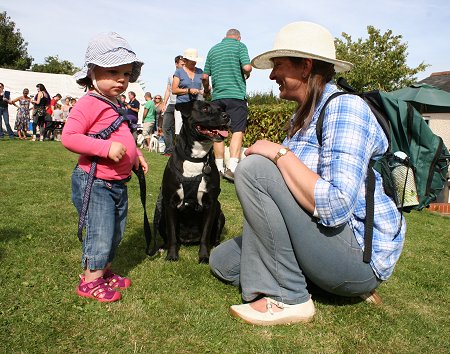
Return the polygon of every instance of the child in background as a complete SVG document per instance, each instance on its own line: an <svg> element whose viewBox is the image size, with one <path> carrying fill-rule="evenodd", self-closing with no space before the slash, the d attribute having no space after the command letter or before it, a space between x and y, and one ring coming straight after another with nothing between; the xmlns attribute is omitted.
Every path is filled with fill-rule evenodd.
<svg viewBox="0 0 450 354"><path fill-rule="evenodd" d="M52 121L55 122L59 122L63 121L63 116L62 105L60 104L55 104L54 107L54 109L52 113Z"/></svg>
<svg viewBox="0 0 450 354"><path fill-rule="evenodd" d="M57 141L61 141L61 130L63 123L61 123L65 121L65 111L63 110L63 106L60 104L54 104L54 109L52 114L51 131L53 134L53 140Z"/></svg>
<svg viewBox="0 0 450 354"><path fill-rule="evenodd" d="M64 122L67 118L70 111L71 106L70 103L71 99L70 97L66 97L64 101L64 103L61 108L63 112L63 120Z"/></svg>
<svg viewBox="0 0 450 354"><path fill-rule="evenodd" d="M127 89L129 82L135 82L139 76L143 63L137 59L128 42L117 34L111 32L98 35L92 39L86 51L85 65L81 71L75 74L76 82L88 89L88 94L79 99L70 112L62 134L62 143L68 149L81 155L72 175L72 200L80 215L83 204L83 198L93 157L97 157L97 165L86 217L86 235L83 241L82 267L84 271L77 289L78 296L92 298L102 302L118 301L122 294L116 290L131 286L131 280L111 272L111 264L124 232L128 209L127 182L131 176L132 168L142 166L144 173L148 171L147 163L136 145L127 123L123 123L105 140L88 136L109 127L119 116L109 104L94 96L108 100L119 108L118 96Z"/></svg>
<svg viewBox="0 0 450 354"><path fill-rule="evenodd" d="M70 103L69 114L70 112L77 102L77 99L75 98L71 98Z"/></svg>

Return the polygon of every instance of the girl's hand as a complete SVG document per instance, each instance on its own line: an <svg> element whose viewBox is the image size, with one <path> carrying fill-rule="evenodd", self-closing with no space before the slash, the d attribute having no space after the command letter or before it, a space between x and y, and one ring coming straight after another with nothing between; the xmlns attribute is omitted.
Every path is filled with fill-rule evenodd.
<svg viewBox="0 0 450 354"><path fill-rule="evenodd" d="M143 170L144 174L147 174L148 170L148 164L146 162L145 158L142 156L138 156L136 159L136 161L134 167L136 170L140 167L138 166L141 165Z"/></svg>
<svg viewBox="0 0 450 354"><path fill-rule="evenodd" d="M122 159L126 152L127 151L126 146L119 142L112 142L108 153L108 158L116 162L118 162Z"/></svg>
<svg viewBox="0 0 450 354"><path fill-rule="evenodd" d="M281 147L281 145L267 140L258 140L246 150L245 151L245 155L248 156L252 154L258 154L268 158L273 161L273 160L277 154Z"/></svg>

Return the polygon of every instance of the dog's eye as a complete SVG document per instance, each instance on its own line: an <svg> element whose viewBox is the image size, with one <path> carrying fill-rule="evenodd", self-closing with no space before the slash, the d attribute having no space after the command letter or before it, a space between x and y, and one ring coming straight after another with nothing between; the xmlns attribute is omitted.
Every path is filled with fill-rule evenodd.
<svg viewBox="0 0 450 354"><path fill-rule="evenodd" d="M209 107L203 107L202 110L202 112L207 113L209 112Z"/></svg>

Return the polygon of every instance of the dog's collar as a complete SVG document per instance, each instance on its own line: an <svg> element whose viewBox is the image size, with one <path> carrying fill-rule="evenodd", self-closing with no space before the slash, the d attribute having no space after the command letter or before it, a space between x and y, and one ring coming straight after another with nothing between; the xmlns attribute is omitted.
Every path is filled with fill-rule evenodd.
<svg viewBox="0 0 450 354"><path fill-rule="evenodd" d="M176 145L177 153L178 153L183 156L182 157L184 161L185 160L195 163L202 163L204 164L203 169L203 173L208 175L211 173L211 169L210 165L212 157L212 150L209 151L204 157L200 158L195 158L191 156L184 153L184 151L180 148L178 148L178 150Z"/></svg>
<svg viewBox="0 0 450 354"><path fill-rule="evenodd" d="M209 163L211 151L210 151L204 156L200 158L196 158L191 156L190 154L186 154L182 147L176 145L177 153L185 160L196 163L203 162L208 162L209 165Z"/></svg>

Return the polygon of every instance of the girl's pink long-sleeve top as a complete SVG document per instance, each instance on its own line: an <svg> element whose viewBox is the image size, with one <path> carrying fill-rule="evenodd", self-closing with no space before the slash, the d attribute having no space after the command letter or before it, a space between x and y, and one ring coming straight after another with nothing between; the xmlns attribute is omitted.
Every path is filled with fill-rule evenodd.
<svg viewBox="0 0 450 354"><path fill-rule="evenodd" d="M84 95L71 110L62 132L62 143L67 149L80 155L78 162L79 165L84 171L89 172L91 165L92 159L95 155L99 157L95 177L107 180L121 180L130 176L137 157L143 154L136 146L135 140L130 131L128 124L125 121L107 140L97 139L87 136L87 134L94 134L110 126L118 117L117 113L106 103L92 96ZM126 146L126 153L119 162L115 162L107 157L112 141L121 143Z"/></svg>

